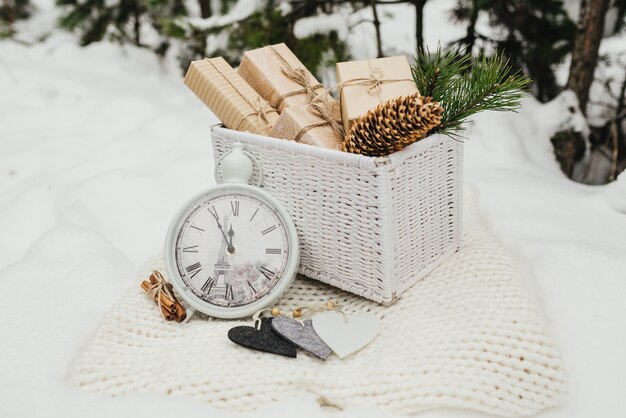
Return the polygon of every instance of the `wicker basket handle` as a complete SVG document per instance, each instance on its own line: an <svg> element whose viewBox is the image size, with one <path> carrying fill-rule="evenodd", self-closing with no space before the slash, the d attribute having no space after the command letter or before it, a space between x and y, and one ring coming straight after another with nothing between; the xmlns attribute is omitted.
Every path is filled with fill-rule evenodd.
<svg viewBox="0 0 626 418"><path fill-rule="evenodd" d="M244 150L244 154L249 157L252 161L254 166L258 169L258 177L256 182L255 187L260 187L262 182L263 174L262 166L259 159L251 153ZM223 181L223 179L220 172L221 164L223 160L230 152L226 152L216 161L214 169L214 177L217 184L221 184Z"/></svg>

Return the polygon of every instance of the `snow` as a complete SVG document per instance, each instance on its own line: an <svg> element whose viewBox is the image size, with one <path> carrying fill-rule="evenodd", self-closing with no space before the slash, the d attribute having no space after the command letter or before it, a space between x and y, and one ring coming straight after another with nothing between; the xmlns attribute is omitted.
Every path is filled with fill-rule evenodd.
<svg viewBox="0 0 626 418"><path fill-rule="evenodd" d="M181 19L186 21L195 28L200 29L209 29L217 27L229 25L240 21L250 16L262 7L262 2L249 0L240 1L242 0L236 2L229 12L223 15L215 15L204 19L199 17Z"/></svg>
<svg viewBox="0 0 626 418"><path fill-rule="evenodd" d="M515 133L519 132L519 144L522 149L522 164L529 162L535 163L539 169L549 170L553 175L562 175L560 169L556 163L553 149L550 139L553 135L560 131L571 129L578 132L589 133L589 127L578 106L578 99L572 91L566 90L550 102L542 105L530 96L523 100L523 107L520 111L524 117L515 119L513 128ZM504 148L513 149L510 145L499 144ZM528 120L532 120L532 124L528 125Z"/></svg>
<svg viewBox="0 0 626 418"><path fill-rule="evenodd" d="M346 18L337 14L320 14L315 16L304 18L297 21L294 27L294 35L298 38L304 38L309 37L315 34L326 34L333 31L337 32L338 37L343 40L346 40L349 32L348 29L348 22Z"/></svg>
<svg viewBox="0 0 626 418"><path fill-rule="evenodd" d="M141 263L161 249L169 221L183 200L212 182L212 160L207 128L217 121L182 83L178 64L171 58L161 62L150 51L104 43L80 49L72 36L55 32L44 42L29 46L10 41L0 42L0 293L6 312L0 324L2 343L0 351L0 416L110 417L115 416L158 417L176 415L193 417L232 416L187 398L139 393L114 398L82 392L71 379L71 368L104 314L128 288ZM565 405L539 414L549 418L626 417L623 378L626 374L626 279L626 173L607 186L586 186L568 181L559 171L548 140L554 130L567 126L585 127L581 115L569 111L574 96L567 92L546 105L527 97L519 113L487 113L477 116L466 133L465 179L480 192L481 212L487 225L518 260L529 290L544 314L562 352L572 387ZM383 411L357 409L339 412L320 408L312 395L306 394L266 407L251 416L362 417L391 416ZM386 48L409 53L413 50L411 8L390 8L382 26ZM450 0L426 3L427 42L432 48L440 38L444 44L463 32L446 23ZM51 10L42 4L34 22L24 23L20 40L36 39L53 20ZM372 56L370 25L363 23L349 41L359 57ZM459 411L433 410L421 416L435 418L459 416ZM406 26L389 23L404 13ZM483 416L467 412L462 416Z"/></svg>
<svg viewBox="0 0 626 418"><path fill-rule="evenodd" d="M608 203L610 207L616 211L621 213L626 214L626 172L622 172L615 181L608 185L605 190L605 196Z"/></svg>

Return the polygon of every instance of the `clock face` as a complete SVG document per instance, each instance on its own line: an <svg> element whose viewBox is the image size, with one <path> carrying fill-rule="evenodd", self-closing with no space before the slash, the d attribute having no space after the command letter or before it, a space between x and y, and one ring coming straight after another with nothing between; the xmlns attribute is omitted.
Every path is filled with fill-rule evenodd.
<svg viewBox="0 0 626 418"><path fill-rule="evenodd" d="M217 307L241 307L255 302L267 295L283 277L289 258L289 240L286 226L279 215L268 203L252 194L233 192L224 192L216 195L210 195L197 203L184 219L178 231L174 250L177 270L186 288L198 298Z"/></svg>

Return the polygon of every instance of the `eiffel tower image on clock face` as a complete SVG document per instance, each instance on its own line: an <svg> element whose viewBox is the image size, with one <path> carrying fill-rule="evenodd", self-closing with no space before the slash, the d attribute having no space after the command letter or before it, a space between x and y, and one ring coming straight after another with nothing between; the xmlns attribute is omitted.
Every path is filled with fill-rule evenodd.
<svg viewBox="0 0 626 418"><path fill-rule="evenodd" d="M216 288L224 291L229 284L226 282L226 278L231 266L228 261L227 248L227 244L226 239L222 237L220 249L217 261L214 266L214 279L216 284ZM229 224L228 225L229 218L227 214L224 219L224 223L223 228L227 232Z"/></svg>

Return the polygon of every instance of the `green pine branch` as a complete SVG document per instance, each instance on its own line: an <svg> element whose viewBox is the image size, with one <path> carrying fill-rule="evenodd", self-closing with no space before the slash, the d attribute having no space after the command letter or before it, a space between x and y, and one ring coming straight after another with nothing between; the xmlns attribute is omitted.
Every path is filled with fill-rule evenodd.
<svg viewBox="0 0 626 418"><path fill-rule="evenodd" d="M448 50L444 52L439 46L435 52L418 50L412 69L413 77L418 88L422 95L431 97L440 103L444 110L441 125L433 131L454 137L459 135L469 117L479 112L488 110L499 111L515 111L519 108L523 90L527 88L531 81L527 76L519 72L511 74L511 69L503 54L487 57L474 58L460 50Z"/></svg>

